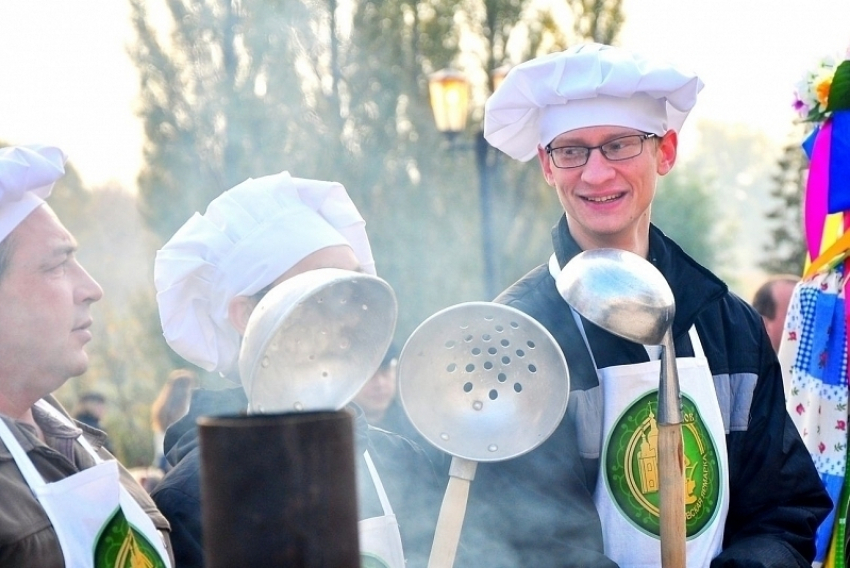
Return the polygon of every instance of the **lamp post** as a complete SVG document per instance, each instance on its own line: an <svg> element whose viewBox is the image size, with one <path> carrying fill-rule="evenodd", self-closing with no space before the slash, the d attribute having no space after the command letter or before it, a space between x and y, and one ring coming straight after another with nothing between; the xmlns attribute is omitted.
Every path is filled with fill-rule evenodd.
<svg viewBox="0 0 850 568"><path fill-rule="evenodd" d="M434 73L429 78L429 88L430 100L437 128L445 134L454 147L454 139L466 126L469 102L469 82L463 74L456 70L447 68ZM479 129L475 136L474 146L475 160L479 181L482 249L485 293L488 299L493 299L497 293L496 259L493 238L492 194L492 176L497 163L498 157L484 138L483 129ZM492 75L494 91L506 72L506 68L495 69Z"/></svg>

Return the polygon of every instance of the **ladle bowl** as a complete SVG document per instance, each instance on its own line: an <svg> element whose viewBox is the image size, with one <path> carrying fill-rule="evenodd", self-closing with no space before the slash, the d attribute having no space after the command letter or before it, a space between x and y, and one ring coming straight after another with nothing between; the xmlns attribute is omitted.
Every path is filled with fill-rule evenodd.
<svg viewBox="0 0 850 568"><path fill-rule="evenodd" d="M403 407L414 426L432 445L452 455L449 480L441 507L428 568L452 568L461 532L469 491L478 463L511 459L532 450L544 442L560 424L566 409L569 392L569 374L565 359L556 341L540 323L522 312L505 305L486 302L471 302L452 306L435 314L423 322L405 343L399 358L399 393Z"/></svg>
<svg viewBox="0 0 850 568"><path fill-rule="evenodd" d="M249 401L249 413L287 412L315 410L337 410L347 405L377 370L391 342L397 318L397 303L391 287L383 280L375 276L332 268L322 268L303 273L286 280L271 289L258 304L249 318L239 357L240 378Z"/></svg>
<svg viewBox="0 0 850 568"><path fill-rule="evenodd" d="M481 462L506 460L529 451L544 441L557 427L566 409L569 390L569 374L562 352L547 330L533 318L509 306L486 302L470 302L450 307L431 316L416 329L404 346L399 358L398 368L400 400L413 425L431 444L454 456Z"/></svg>
<svg viewBox="0 0 850 568"><path fill-rule="evenodd" d="M646 345L660 345L666 330L671 326L675 313L675 301L671 289L661 273L650 263L634 253L617 249L593 249L578 254L569 261L556 279L556 285L560 294L579 314L600 327L631 341Z"/></svg>

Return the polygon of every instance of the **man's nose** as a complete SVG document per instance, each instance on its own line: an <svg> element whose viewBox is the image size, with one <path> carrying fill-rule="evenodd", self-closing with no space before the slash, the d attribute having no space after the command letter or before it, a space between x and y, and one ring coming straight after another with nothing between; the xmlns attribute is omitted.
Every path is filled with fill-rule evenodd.
<svg viewBox="0 0 850 568"><path fill-rule="evenodd" d="M103 295L103 289L99 284L82 266L78 264L79 276L79 282L77 286L77 294L79 302L84 303L93 303L99 301Z"/></svg>
<svg viewBox="0 0 850 568"><path fill-rule="evenodd" d="M604 156L599 148L595 148L590 150L587 163L582 168L582 180L590 184L597 184L606 181L612 177L614 173L614 169L608 159Z"/></svg>

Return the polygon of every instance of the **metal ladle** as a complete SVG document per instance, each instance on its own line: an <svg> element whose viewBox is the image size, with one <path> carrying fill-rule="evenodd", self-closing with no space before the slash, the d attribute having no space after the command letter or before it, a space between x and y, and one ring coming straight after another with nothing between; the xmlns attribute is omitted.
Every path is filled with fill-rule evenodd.
<svg viewBox="0 0 850 568"><path fill-rule="evenodd" d="M685 497L683 459L682 418L679 383L672 329L675 312L675 302L673 294L663 275L650 263L636 254L618 249L593 249L579 254L569 261L556 279L556 286L561 295L580 315L609 332L642 345L662 345L662 357L658 394L658 452L660 483L659 494L660 534L662 567L669 568L685 566Z"/></svg>
<svg viewBox="0 0 850 568"><path fill-rule="evenodd" d="M505 305L486 302L470 302L449 307L429 317L415 330L403 347L398 363L399 397L412 424L431 445L452 455L448 485L442 502L428 568L450 568L454 562L470 488L478 463L511 459L530 451L545 441L558 426L566 410L569 391L569 373L563 353L548 331L537 321L520 311Z"/></svg>
<svg viewBox="0 0 850 568"><path fill-rule="evenodd" d="M397 318L397 301L391 288L384 280L371 275L333 268L322 268L305 272L283 281L269 291L257 305L249 318L239 356L240 378L249 402L249 413L267 413L341 409L352 399L377 370L391 342Z"/></svg>

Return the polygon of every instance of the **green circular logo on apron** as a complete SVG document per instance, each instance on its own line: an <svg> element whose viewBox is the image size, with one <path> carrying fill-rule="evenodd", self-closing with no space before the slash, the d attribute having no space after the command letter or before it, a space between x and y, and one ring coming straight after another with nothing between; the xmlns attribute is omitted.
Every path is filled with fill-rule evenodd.
<svg viewBox="0 0 850 568"><path fill-rule="evenodd" d="M655 536L660 536L659 515L659 488L657 448L657 391L652 391L633 403L619 418L610 431L604 452L603 476L612 498L623 515L642 531ZM720 495L720 473L716 447L693 401L683 394L682 399L683 422L682 426L685 478L686 535L690 538L698 535L707 527L718 512Z"/></svg>
<svg viewBox="0 0 850 568"><path fill-rule="evenodd" d="M95 546L94 557L94 567L99 568L165 568L165 564L152 545L145 536L130 525L120 507L116 511L103 528Z"/></svg>

